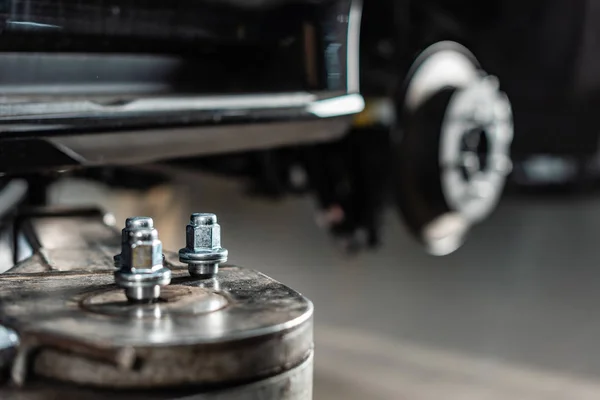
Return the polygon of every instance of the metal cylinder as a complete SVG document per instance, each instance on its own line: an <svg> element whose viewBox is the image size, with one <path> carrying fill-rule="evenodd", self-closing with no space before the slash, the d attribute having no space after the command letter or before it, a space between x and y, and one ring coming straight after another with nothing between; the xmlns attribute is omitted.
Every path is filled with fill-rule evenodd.
<svg viewBox="0 0 600 400"><path fill-rule="evenodd" d="M12 374L14 381L25 387L32 377L44 377L44 385L33 389L31 399L45 399L39 394L45 391L55 394L82 391L86 398L117 398L120 389L129 396L140 392L139 398L174 399L180 398L204 400L222 399L311 400L313 339L312 304L303 296L278 282L255 271L229 265L223 267L214 279L192 280L185 269L175 268L171 284L162 288L161 301L153 304L129 302L122 289L111 286L112 274L108 272L67 279L61 273L33 275L23 280L0 276L0 319L16 332L21 340ZM4 300L15 293L27 293L37 289L38 295L24 298L17 303ZM16 389L0 389L0 397L10 398ZM187 393L179 397L171 394L183 390ZM110 388L110 394L102 392Z"/></svg>

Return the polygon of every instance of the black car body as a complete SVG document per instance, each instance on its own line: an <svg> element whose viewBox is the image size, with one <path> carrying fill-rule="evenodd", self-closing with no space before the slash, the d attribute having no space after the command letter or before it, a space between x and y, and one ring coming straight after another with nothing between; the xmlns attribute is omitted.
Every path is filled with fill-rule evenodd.
<svg viewBox="0 0 600 400"><path fill-rule="evenodd" d="M177 157L255 149L336 138L347 130L353 114L362 110L363 101L358 92L358 46L361 10L360 2L347 0L301 1L274 0L252 1L131 1L11 0L0 5L0 92L2 99L0 106L0 169L6 172L84 165L125 164Z"/></svg>

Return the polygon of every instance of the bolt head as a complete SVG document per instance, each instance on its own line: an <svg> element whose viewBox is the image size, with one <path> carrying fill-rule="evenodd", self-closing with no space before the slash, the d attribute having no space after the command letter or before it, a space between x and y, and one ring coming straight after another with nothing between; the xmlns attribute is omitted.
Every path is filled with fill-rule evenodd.
<svg viewBox="0 0 600 400"><path fill-rule="evenodd" d="M143 217L137 216L135 217L131 217L126 219L125 227L122 231L122 243L128 243L129 239L131 233L141 229L154 229L153 219L149 217Z"/></svg>
<svg viewBox="0 0 600 400"><path fill-rule="evenodd" d="M162 243L158 238L156 229L146 229L137 231L131 233L127 251L121 254L121 264L122 268L128 269L135 273L150 273L162 268L163 257L162 254Z"/></svg>
<svg viewBox="0 0 600 400"><path fill-rule="evenodd" d="M190 225L194 226L211 225L216 225L217 223L217 218L215 214L209 213L193 213L190 218Z"/></svg>
<svg viewBox="0 0 600 400"><path fill-rule="evenodd" d="M214 276L218 270L219 264L227 260L228 250L221 248L220 231L220 227L214 214L196 213L191 215L190 223L186 228L186 247L179 250L179 260L184 263L188 264L190 275L201 278L206 278Z"/></svg>
<svg viewBox="0 0 600 400"><path fill-rule="evenodd" d="M125 229L129 230L144 229L150 229L154 228L153 219L150 217L137 216L135 217L126 218Z"/></svg>
<svg viewBox="0 0 600 400"><path fill-rule="evenodd" d="M186 247L191 250L198 251L206 249L213 249L221 247L220 232L220 226L216 223L212 225L204 225L196 226L189 224L186 228Z"/></svg>
<svg viewBox="0 0 600 400"><path fill-rule="evenodd" d="M122 255L121 260L125 261L125 263L131 258L130 245L134 239L134 233L139 230L144 229L153 229L154 227L153 219L149 217L135 216L135 217L126 218L125 227L122 231L121 246L121 253Z"/></svg>

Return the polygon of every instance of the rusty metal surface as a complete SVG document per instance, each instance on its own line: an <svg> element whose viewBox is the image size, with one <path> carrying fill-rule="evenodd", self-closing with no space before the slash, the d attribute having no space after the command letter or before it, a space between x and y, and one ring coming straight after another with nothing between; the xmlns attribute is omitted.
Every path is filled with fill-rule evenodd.
<svg viewBox="0 0 600 400"><path fill-rule="evenodd" d="M271 377L257 381L228 388L216 388L210 389L186 388L175 390L162 391L158 390L146 391L105 391L94 388L84 388L41 380L32 383L25 388L0 388L0 398L10 400L78 400L82 399L93 400L230 400L311 400L313 383L313 358L312 353L301 364L289 370Z"/></svg>

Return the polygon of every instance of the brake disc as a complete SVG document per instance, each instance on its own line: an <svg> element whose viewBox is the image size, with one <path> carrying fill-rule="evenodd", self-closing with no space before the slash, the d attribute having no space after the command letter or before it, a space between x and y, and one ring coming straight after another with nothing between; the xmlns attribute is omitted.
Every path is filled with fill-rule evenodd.
<svg viewBox="0 0 600 400"><path fill-rule="evenodd" d="M484 72L475 58L465 47L453 42L440 42L426 49L415 61L402 88L396 97L397 125L393 134L394 182L398 208L410 229L432 254L441 255L449 253L460 247L471 225L485 219L496 207L511 167L509 150L513 135L512 113L510 103L505 93L500 90L498 80Z"/></svg>

